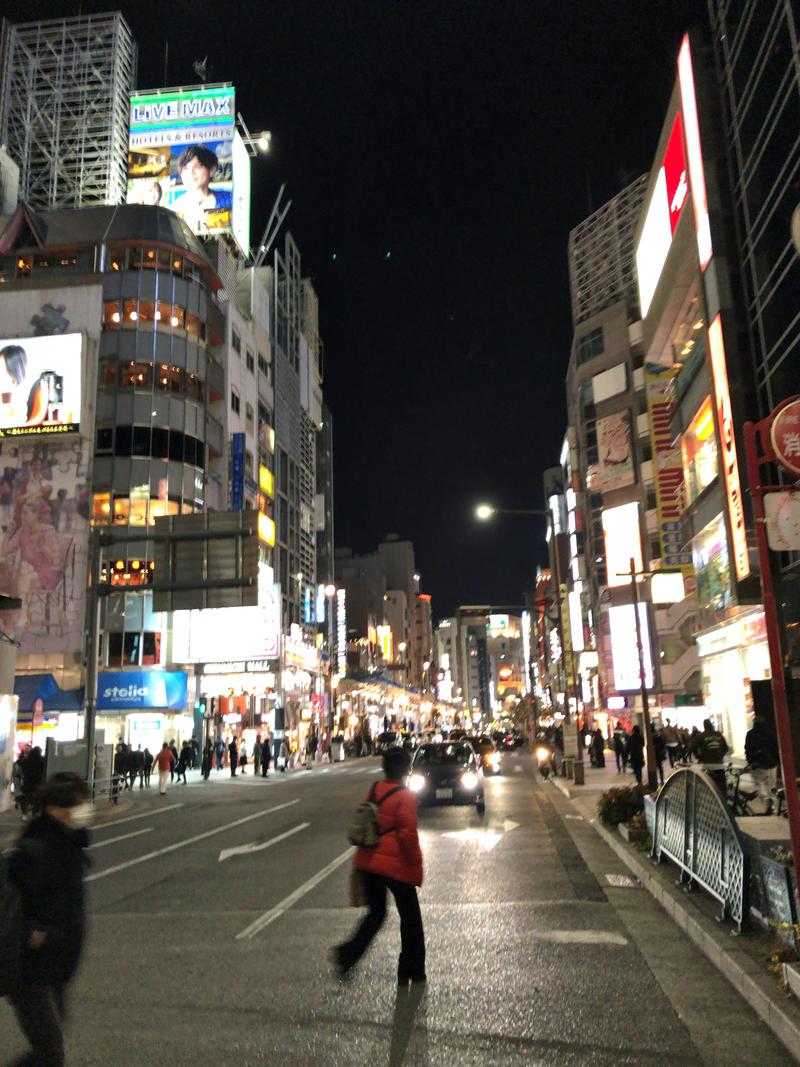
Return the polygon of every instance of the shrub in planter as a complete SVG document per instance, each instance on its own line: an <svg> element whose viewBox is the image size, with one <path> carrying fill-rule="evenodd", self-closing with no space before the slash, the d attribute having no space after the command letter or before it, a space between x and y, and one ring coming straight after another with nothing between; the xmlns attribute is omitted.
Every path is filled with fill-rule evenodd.
<svg viewBox="0 0 800 1067"><path fill-rule="evenodd" d="M612 788L601 795L597 805L598 814L603 823L610 826L616 826L621 823L626 823L644 811L644 789L639 786Z"/></svg>

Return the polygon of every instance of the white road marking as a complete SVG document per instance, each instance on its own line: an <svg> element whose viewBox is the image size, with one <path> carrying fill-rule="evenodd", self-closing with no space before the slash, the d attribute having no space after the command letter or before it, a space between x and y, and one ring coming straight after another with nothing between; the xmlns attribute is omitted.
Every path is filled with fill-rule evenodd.
<svg viewBox="0 0 800 1067"><path fill-rule="evenodd" d="M515 773L522 773L523 771L523 767L516 765L514 768Z"/></svg>
<svg viewBox="0 0 800 1067"><path fill-rule="evenodd" d="M295 799L249 815L211 830L122 863L107 869L88 876L85 880L90 881L97 880L168 853L178 850L263 816L299 803L298 799Z"/></svg>
<svg viewBox="0 0 800 1067"><path fill-rule="evenodd" d="M303 823L265 842L259 843L253 843L222 850L219 855L219 861L220 863L236 855L243 855L263 851L303 830L309 826L309 823Z"/></svg>
<svg viewBox="0 0 800 1067"><path fill-rule="evenodd" d="M101 848L114 843L152 832L153 828L149 827L135 831L93 843L89 848L94 849Z"/></svg>
<svg viewBox="0 0 800 1067"><path fill-rule="evenodd" d="M124 824L133 821L151 817L165 812L183 807L183 803L178 803L156 808L152 811L130 816L120 819L97 824L91 828L95 830L99 830Z"/></svg>
<svg viewBox="0 0 800 1067"><path fill-rule="evenodd" d="M274 907L266 912L238 934L236 936L237 940L251 939L290 909L296 902L306 895L354 854L355 848L349 847L335 859L292 893L286 897Z"/></svg>
<svg viewBox="0 0 800 1067"><path fill-rule="evenodd" d="M581 815L570 814L566 814L564 818L572 820L584 821L584 817Z"/></svg>
<svg viewBox="0 0 800 1067"><path fill-rule="evenodd" d="M458 831L443 832L442 837L451 838L468 843L478 844L486 852L493 850L507 832L517 828L519 824L510 820L505 820L501 828L469 828Z"/></svg>
<svg viewBox="0 0 800 1067"><path fill-rule="evenodd" d="M588 944L592 945L603 944L625 946L629 942L622 935L606 931L578 930L553 930L551 931L537 931L532 934L533 939L563 944Z"/></svg>

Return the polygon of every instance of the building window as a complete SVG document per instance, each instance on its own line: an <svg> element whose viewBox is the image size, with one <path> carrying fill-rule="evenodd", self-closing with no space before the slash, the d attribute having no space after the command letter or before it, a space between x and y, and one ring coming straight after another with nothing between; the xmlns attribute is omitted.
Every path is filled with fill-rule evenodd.
<svg viewBox="0 0 800 1067"><path fill-rule="evenodd" d="M269 364L266 358L260 353L258 353L258 368L260 373L269 378Z"/></svg>
<svg viewBox="0 0 800 1067"><path fill-rule="evenodd" d="M108 330L118 328L121 321L122 313L121 305L119 301L104 301L103 328Z"/></svg>
<svg viewBox="0 0 800 1067"><path fill-rule="evenodd" d="M152 364L148 362L143 362L131 361L121 366L120 371L120 386L141 389L150 390L152 386Z"/></svg>
<svg viewBox="0 0 800 1067"><path fill-rule="evenodd" d="M231 341L233 349L241 356L241 339L239 334L236 330L232 328Z"/></svg>
<svg viewBox="0 0 800 1067"><path fill-rule="evenodd" d="M117 377L117 365L116 360L108 358L102 358L99 360L98 381L99 386L115 386Z"/></svg>
<svg viewBox="0 0 800 1067"><path fill-rule="evenodd" d="M706 487L716 479L719 470L717 441L715 433L712 403L709 395L703 402L681 439L681 447L684 478L688 504L694 501Z"/></svg>
<svg viewBox="0 0 800 1067"><path fill-rule="evenodd" d="M254 422L254 409L250 403L246 403L246 422L250 430L252 431Z"/></svg>
<svg viewBox="0 0 800 1067"><path fill-rule="evenodd" d="M111 508L111 503L110 492L94 493L92 500L92 521L95 523L108 523L110 518Z"/></svg>
<svg viewBox="0 0 800 1067"><path fill-rule="evenodd" d="M231 408L234 413L239 414L240 412L240 398L238 394L235 390L231 390Z"/></svg>
<svg viewBox="0 0 800 1067"><path fill-rule="evenodd" d="M95 454L107 454L113 451L113 427L100 427L96 429Z"/></svg>
<svg viewBox="0 0 800 1067"><path fill-rule="evenodd" d="M576 353L576 363L579 366L603 354L604 348L603 328L599 327L578 339Z"/></svg>
<svg viewBox="0 0 800 1067"><path fill-rule="evenodd" d="M731 575L726 526L721 513L699 533L691 542L692 554L697 584L697 594L701 626L706 625L713 621L713 613L722 611L730 605L732 600Z"/></svg>
<svg viewBox="0 0 800 1067"><path fill-rule="evenodd" d="M246 362L247 370L251 372L251 373L255 373L255 358L252 352L248 348L246 351Z"/></svg>
<svg viewBox="0 0 800 1067"><path fill-rule="evenodd" d="M201 404L203 403L203 384L198 375L190 372L186 374L185 379L187 397Z"/></svg>
<svg viewBox="0 0 800 1067"><path fill-rule="evenodd" d="M162 390L174 393L183 393L183 386L184 372L180 367L164 364L160 364L158 369L157 386Z"/></svg>

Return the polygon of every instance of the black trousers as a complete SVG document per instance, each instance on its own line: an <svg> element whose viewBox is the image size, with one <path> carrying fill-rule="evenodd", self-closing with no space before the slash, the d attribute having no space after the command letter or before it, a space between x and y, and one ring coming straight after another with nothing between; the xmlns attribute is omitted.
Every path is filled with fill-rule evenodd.
<svg viewBox="0 0 800 1067"><path fill-rule="evenodd" d="M62 986L28 986L13 995L11 1002L20 1027L32 1046L29 1053L14 1062L15 1067L64 1067L65 1055L63 1031L64 1009L64 990Z"/></svg>
<svg viewBox="0 0 800 1067"><path fill-rule="evenodd" d="M384 922L386 911L387 888L394 898L401 924L401 951L398 964L398 980L402 982L425 980L425 946L423 924L415 885L364 871L363 875L368 911L357 928L352 938L338 947L338 956L343 966L349 970L363 956Z"/></svg>

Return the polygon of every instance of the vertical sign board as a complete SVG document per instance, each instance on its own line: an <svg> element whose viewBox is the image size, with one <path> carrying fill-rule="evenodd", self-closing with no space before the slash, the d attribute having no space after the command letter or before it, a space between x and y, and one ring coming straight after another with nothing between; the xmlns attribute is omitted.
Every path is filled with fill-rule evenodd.
<svg viewBox="0 0 800 1067"><path fill-rule="evenodd" d="M732 411L721 320L719 313L709 327L708 335L721 458L728 505L732 554L734 559L737 580L742 580L750 574L750 568L743 503L736 449Z"/></svg>
<svg viewBox="0 0 800 1067"><path fill-rule="evenodd" d="M245 433L233 433L232 438L232 469L231 492L231 506L233 511L244 511L244 485L245 463Z"/></svg>
<svg viewBox="0 0 800 1067"><path fill-rule="evenodd" d="M680 568L687 577L694 573L691 553L684 550L681 528L683 472L680 448L673 443L670 422L673 404L668 394L668 388L676 373L672 368L646 362L644 372L652 455L655 471L656 505L663 566L674 569Z"/></svg>

